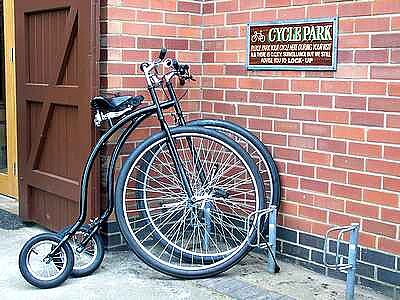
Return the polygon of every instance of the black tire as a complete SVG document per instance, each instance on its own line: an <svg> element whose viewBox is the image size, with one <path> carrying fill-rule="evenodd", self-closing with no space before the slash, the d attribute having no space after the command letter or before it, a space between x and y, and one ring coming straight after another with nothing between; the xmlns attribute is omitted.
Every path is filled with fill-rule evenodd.
<svg viewBox="0 0 400 300"><path fill-rule="evenodd" d="M19 268L21 273L25 280L34 286L44 289L51 288L61 285L69 276L72 270L74 263L74 257L72 249L68 243L64 243L61 247L59 252L47 263L42 260L46 255L45 252L41 253L45 255L41 256L37 250L32 251L35 247L47 244L50 245L50 250L61 242L61 238L55 233L43 233L34 237L27 241L21 250L19 257ZM35 259L40 263L48 265L54 264L53 270L56 271L56 275L51 276L47 279L38 275L33 273L30 262L32 253L38 255Z"/></svg>
<svg viewBox="0 0 400 300"><path fill-rule="evenodd" d="M246 129L228 121L223 120L202 119L198 120L193 120L186 125L191 126L198 126L215 129L230 136L242 145L243 143L248 153L251 152L251 156L258 166L264 182L265 198L265 207L276 206L278 211L280 205L281 189L280 180L278 170L271 154L262 142L254 135ZM181 252L176 253L174 249L175 254L183 257L189 260L195 259L197 261L204 260L205 263L210 263L223 257L196 258ZM140 187L142 180L138 180L137 199L143 199L143 189ZM143 171L138 176L143 177L146 172L147 164L143 163L141 168ZM268 226L264 223L263 235L268 233ZM142 200L137 204L142 208L144 208L144 204ZM147 161L151 161L151 155L144 159ZM140 213L146 214L144 210ZM161 244L163 241L160 236Z"/></svg>
<svg viewBox="0 0 400 300"><path fill-rule="evenodd" d="M82 225L68 241L73 251L74 255L74 266L70 275L73 277L82 277L87 276L91 274L97 270L100 266L104 258L105 251L103 242L98 232L96 232L86 246L85 250L94 253L93 257L90 261L83 265L79 265L80 261L82 261L81 254L77 252L76 248L79 247L79 241L82 241L84 237L89 235L91 231L89 226L85 224L86 225ZM66 232L74 225L69 225L58 234L62 237L64 237Z"/></svg>
<svg viewBox="0 0 400 300"><path fill-rule="evenodd" d="M281 187L278 169L272 156L267 148L256 136L246 129L234 123L225 120L204 119L194 120L186 124L189 126L198 126L215 129L227 134L231 134L243 140L252 146L257 152L251 155L258 165L257 160L261 159L263 165L262 167L266 169L267 173L266 174L260 170L264 183L266 207L273 205L275 205L279 211L281 195ZM272 187L271 190L272 196L268 195L268 188L265 187L270 179Z"/></svg>
<svg viewBox="0 0 400 300"><path fill-rule="evenodd" d="M119 175L116 187L116 215L121 231L125 238L128 244L139 258L151 267L165 274L180 278L192 279L210 277L225 271L232 267L242 259L251 249L250 245L256 237L256 231L253 224L252 228L244 241L238 247L235 251L230 252L227 256L213 264L205 264L191 268L185 268L182 264L178 265L172 265L157 258L153 255L149 254L145 249L145 245L138 241L130 223L135 222L132 217L128 217L126 206L131 204L125 204L126 192L129 178L135 164L141 164L137 161L144 157L147 149L153 150L158 148L161 143L165 143L166 137L165 133L161 132L152 136L141 143L130 155L124 164ZM180 127L171 129L171 133L174 138L181 137L189 137L195 135L214 139L232 150L246 166L247 170L251 173L252 179L255 182L254 187L256 211L264 208L264 202L263 200L264 190L261 176L258 171L256 166L251 158L243 149L239 144L230 139L225 135L214 130L200 127L191 126L189 127ZM137 224L135 230L143 230L140 226L147 225L142 222ZM175 246L170 246L174 249L169 250L175 258ZM156 235L156 241L160 237ZM132 200L127 198L127 202Z"/></svg>

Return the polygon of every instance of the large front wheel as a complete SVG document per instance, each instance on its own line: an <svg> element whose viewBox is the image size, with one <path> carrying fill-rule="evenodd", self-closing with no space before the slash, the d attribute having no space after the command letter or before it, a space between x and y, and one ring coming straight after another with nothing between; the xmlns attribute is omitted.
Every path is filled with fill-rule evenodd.
<svg viewBox="0 0 400 300"><path fill-rule="evenodd" d="M246 228L246 221L252 213L264 208L262 178L251 158L240 145L217 131L198 127L180 127L171 130L172 138L184 171L188 177L194 196L189 198L184 189L169 150L169 146L164 132L157 134L144 141L128 158L124 164L119 176L116 189L116 216L122 232L129 245L144 262L163 273L182 278L201 278L215 275L228 269L238 262L250 249L249 244L256 238L255 218L251 218L249 228ZM143 169L143 163L149 167Z"/></svg>

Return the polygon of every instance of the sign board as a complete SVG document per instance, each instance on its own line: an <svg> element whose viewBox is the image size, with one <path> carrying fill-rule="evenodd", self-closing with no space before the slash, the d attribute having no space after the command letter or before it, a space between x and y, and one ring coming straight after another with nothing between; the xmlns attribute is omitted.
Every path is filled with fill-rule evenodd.
<svg viewBox="0 0 400 300"><path fill-rule="evenodd" d="M324 18L322 19L311 19L287 21L281 21L266 23L254 23L248 24L247 31L247 42L246 65L248 70L336 70L337 54L337 35L338 29L337 22L337 18Z"/></svg>

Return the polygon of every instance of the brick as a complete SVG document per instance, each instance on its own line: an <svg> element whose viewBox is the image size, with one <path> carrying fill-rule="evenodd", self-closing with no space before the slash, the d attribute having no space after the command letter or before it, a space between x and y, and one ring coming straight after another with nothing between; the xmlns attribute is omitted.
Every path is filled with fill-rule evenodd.
<svg viewBox="0 0 400 300"><path fill-rule="evenodd" d="M359 128L347 126L334 126L333 129L333 137L341 139L354 140L356 140L363 141L365 136L365 131L363 128Z"/></svg>
<svg viewBox="0 0 400 300"><path fill-rule="evenodd" d="M332 96L314 95L306 95L308 94L304 95L304 104L305 106L322 107L328 108L332 107Z"/></svg>
<svg viewBox="0 0 400 300"><path fill-rule="evenodd" d="M352 109L365 110L366 108L366 98L364 97L344 96L336 96L335 99L335 108Z"/></svg>
<svg viewBox="0 0 400 300"><path fill-rule="evenodd" d="M287 139L286 135L270 133L262 133L261 139L264 144L269 144L285 146L287 145Z"/></svg>
<svg viewBox="0 0 400 300"><path fill-rule="evenodd" d="M136 16L136 12L133 10L121 8L111 7L106 7L108 8L104 8L105 12L104 19L102 15L102 18L102 19L107 20L114 20L131 21L129 22L135 21ZM103 8L102 10L101 8L101 12L103 15Z"/></svg>
<svg viewBox="0 0 400 300"><path fill-rule="evenodd" d="M238 102L236 101L243 102L247 102L247 92L241 91L226 91L226 93L225 97L226 101L231 101Z"/></svg>
<svg viewBox="0 0 400 300"><path fill-rule="evenodd" d="M354 26L355 20L353 19L339 19L339 33L350 33L354 32Z"/></svg>
<svg viewBox="0 0 400 300"><path fill-rule="evenodd" d="M333 81L321 81L321 92L324 93L336 93L349 94L351 91L351 82L349 81L340 81L337 80Z"/></svg>
<svg viewBox="0 0 400 300"><path fill-rule="evenodd" d="M279 93L275 95L275 104L282 105L297 105L297 106L301 104L301 95L299 94L283 94Z"/></svg>
<svg viewBox="0 0 400 300"><path fill-rule="evenodd" d="M324 6L308 6L307 9L307 18L315 18L330 17L337 16L337 8L336 4L331 5L327 4L322 5Z"/></svg>
<svg viewBox="0 0 400 300"><path fill-rule="evenodd" d="M361 188L354 187L345 185L341 185L333 183L331 187L331 191L332 195L345 198L356 200L361 200L362 198L362 192Z"/></svg>
<svg viewBox="0 0 400 300"><path fill-rule="evenodd" d="M400 62L400 49L392 49L390 50L391 54L391 58L390 62L393 64L399 64Z"/></svg>
<svg viewBox="0 0 400 300"><path fill-rule="evenodd" d="M346 211L347 213L357 215L362 217L366 217L377 218L379 215L379 207L360 203L359 202L347 201L346 204Z"/></svg>
<svg viewBox="0 0 400 300"><path fill-rule="evenodd" d="M270 0L265 3L265 7L269 8L270 7L275 7L290 6L291 4L291 0Z"/></svg>
<svg viewBox="0 0 400 300"><path fill-rule="evenodd" d="M244 24L250 21L250 12L233 12L231 13L227 13L226 20L226 21L228 25L235 24Z"/></svg>
<svg viewBox="0 0 400 300"><path fill-rule="evenodd" d="M381 127L384 123L384 117L383 113L379 113L361 112L351 112L351 124L354 125L375 126Z"/></svg>
<svg viewBox="0 0 400 300"><path fill-rule="evenodd" d="M297 243L297 232L293 230L279 226L277 228L277 235L278 239L281 239L295 243Z"/></svg>
<svg viewBox="0 0 400 300"><path fill-rule="evenodd" d="M141 12L137 14L137 21L149 23L162 23L163 19L163 14L159 12L149 11L141 11Z"/></svg>
<svg viewBox="0 0 400 300"><path fill-rule="evenodd" d="M236 78L218 77L214 79L214 86L217 88L235 88L237 87Z"/></svg>
<svg viewBox="0 0 400 300"><path fill-rule="evenodd" d="M358 217L351 216L335 212L330 212L329 215L329 219L328 223L330 224L334 224L342 226L347 226L352 223L360 223L360 218Z"/></svg>
<svg viewBox="0 0 400 300"><path fill-rule="evenodd" d="M307 149L315 149L315 140L314 138L298 136L289 136L288 141L289 146L294 147L302 148Z"/></svg>
<svg viewBox="0 0 400 300"><path fill-rule="evenodd" d="M328 191L328 183L326 182L315 180L313 180L302 178L300 180L300 188L306 190L322 193L327 193Z"/></svg>
<svg viewBox="0 0 400 300"><path fill-rule="evenodd" d="M396 144L400 144L400 132L391 130L390 130L369 129L367 133L367 140L372 142L389 143Z"/></svg>
<svg viewBox="0 0 400 300"><path fill-rule="evenodd" d="M356 19L354 23L355 23L355 31L358 32L374 32L385 31L389 31L390 25L390 18L388 17L381 17L379 18L364 18Z"/></svg>
<svg viewBox="0 0 400 300"><path fill-rule="evenodd" d="M263 10L261 11L252 11L251 14L251 21L254 22L261 22L272 21L277 19L277 10Z"/></svg>
<svg viewBox="0 0 400 300"><path fill-rule="evenodd" d="M165 23L169 24L184 25L189 25L190 21L189 20L189 15L187 14L168 13L165 13ZM142 12L138 15L140 15L146 12ZM155 22L150 20L147 22ZM141 20L145 22L147 21L145 20ZM162 20L159 21L162 22Z"/></svg>
<svg viewBox="0 0 400 300"><path fill-rule="evenodd" d="M316 178L329 181L333 181L342 183L346 183L347 173L344 171L328 168L324 168L318 167L317 170Z"/></svg>
<svg viewBox="0 0 400 300"><path fill-rule="evenodd" d="M247 75L247 71L244 66L245 65L225 65L225 74L228 75L233 75L237 76L242 75ZM265 86L264 84L264 88L265 90Z"/></svg>
<svg viewBox="0 0 400 300"><path fill-rule="evenodd" d="M222 100L223 98L223 92L222 90L204 89L203 91L203 95L204 99L209 100Z"/></svg>
<svg viewBox="0 0 400 300"><path fill-rule="evenodd" d="M283 119L287 119L288 111L288 109L283 107L273 106L262 106L262 115L263 117L278 118Z"/></svg>
<svg viewBox="0 0 400 300"><path fill-rule="evenodd" d="M285 175L281 175L280 177L281 181L281 185L286 187L289 188L298 188L298 184L299 180L298 177Z"/></svg>
<svg viewBox="0 0 400 300"><path fill-rule="evenodd" d="M374 82L371 81L367 82L354 82L353 85L353 91L355 94L372 95L384 95L386 94L386 90L387 84L382 82Z"/></svg>
<svg viewBox="0 0 400 300"><path fill-rule="evenodd" d="M335 155L333 157L333 166L340 168L348 169L357 170L361 171L364 170L364 160L360 158L347 156Z"/></svg>
<svg viewBox="0 0 400 300"><path fill-rule="evenodd" d="M239 81L239 87L242 89L262 89L262 81L261 79L249 78L240 78Z"/></svg>
<svg viewBox="0 0 400 300"><path fill-rule="evenodd" d="M319 88L319 82L316 80L292 80L291 83L291 89L292 91L307 92L318 92Z"/></svg>
<svg viewBox="0 0 400 300"><path fill-rule="evenodd" d="M240 0L239 10L247 10L251 9L262 8L264 4L264 1L262 0L251 0L253 1Z"/></svg>
<svg viewBox="0 0 400 300"><path fill-rule="evenodd" d="M316 110L307 109L303 109L291 108L289 114L290 119L295 120L316 121Z"/></svg>
<svg viewBox="0 0 400 300"><path fill-rule="evenodd" d="M309 151L302 151L302 161L305 163L307 163L319 165L330 165L331 157L331 155L326 153L313 152Z"/></svg>
<svg viewBox="0 0 400 300"><path fill-rule="evenodd" d="M327 211L316 208L300 205L299 208L299 216L306 217L306 218L322 222L326 222L327 218Z"/></svg>
<svg viewBox="0 0 400 300"><path fill-rule="evenodd" d="M381 176L377 176L360 173L357 173L349 172L348 176L348 180L349 184L364 187L377 188L377 189L381 188L382 177Z"/></svg>
<svg viewBox="0 0 400 300"><path fill-rule="evenodd" d="M182 1L178 1L178 5L177 5L179 13L180 12L188 12L200 14L201 12L201 4L199 3Z"/></svg>
<svg viewBox="0 0 400 300"><path fill-rule="evenodd" d="M341 123L345 124L349 122L349 113L345 111L341 111L321 110L318 113L318 119L320 122L335 123Z"/></svg>
<svg viewBox="0 0 400 300"><path fill-rule="evenodd" d="M400 96L400 83L397 83L393 82L388 84L388 92L389 96Z"/></svg>
<svg viewBox="0 0 400 300"><path fill-rule="evenodd" d="M398 207L399 202L399 198L398 194L390 193L382 191L368 190L364 190L363 199L364 201L375 204L389 206L394 207Z"/></svg>
<svg viewBox="0 0 400 300"><path fill-rule="evenodd" d="M382 14L389 13L391 14L396 13L400 13L400 3L396 0L375 0L373 4L373 14Z"/></svg>
<svg viewBox="0 0 400 300"><path fill-rule="evenodd" d="M388 34L375 34L371 36L371 47L374 48L393 48L400 47L400 33L392 33Z"/></svg>
<svg viewBox="0 0 400 300"><path fill-rule="evenodd" d="M388 237L395 238L396 236L396 226L394 225L381 222L373 220L370 220L364 219L362 223L362 230L367 232L374 233L378 235L382 235Z"/></svg>
<svg viewBox="0 0 400 300"><path fill-rule="evenodd" d="M390 284L397 285L400 281L400 273L398 272L391 271L384 269L378 268L377 271L377 277L379 281L385 282Z"/></svg>
<svg viewBox="0 0 400 300"><path fill-rule="evenodd" d="M400 67L396 66L371 66L371 78L374 79L394 80L400 80Z"/></svg>
<svg viewBox="0 0 400 300"><path fill-rule="evenodd" d="M238 62L238 57L237 53L233 52L215 52L215 62L220 63L225 63Z"/></svg>
<svg viewBox="0 0 400 300"><path fill-rule="evenodd" d="M274 95L272 93L266 92L255 92L251 91L249 95L249 102L252 103L258 103L273 104L274 99ZM263 110L264 112L264 109Z"/></svg>
<svg viewBox="0 0 400 300"><path fill-rule="evenodd" d="M247 116L253 116L260 117L261 115L261 108L260 106L250 105L238 105L238 112L240 115Z"/></svg>
<svg viewBox="0 0 400 300"><path fill-rule="evenodd" d="M245 39L225 39L226 50L245 50L246 45L245 43Z"/></svg>
<svg viewBox="0 0 400 300"><path fill-rule="evenodd" d="M357 35L353 35L339 36L339 39L338 44L341 49L354 48L354 49L361 48L369 48L369 35L358 34Z"/></svg>
<svg viewBox="0 0 400 300"><path fill-rule="evenodd" d="M210 2L208 3L204 3L202 7L202 12L203 14L207 14L214 13L215 9L215 3Z"/></svg>
<svg viewBox="0 0 400 300"><path fill-rule="evenodd" d="M286 199L293 202L305 204L309 205L313 205L315 196L312 194L299 191L287 190L286 195Z"/></svg>
<svg viewBox="0 0 400 300"><path fill-rule="evenodd" d="M381 111L388 112L400 112L400 99L384 98L370 98L368 102L368 109L371 110Z"/></svg>
<svg viewBox="0 0 400 300"><path fill-rule="evenodd" d="M277 91L288 90L289 88L289 81L286 79L265 79L263 82L263 89L266 90L279 90Z"/></svg>
<svg viewBox="0 0 400 300"><path fill-rule="evenodd" d="M320 136L327 137L331 137L331 130L332 126L331 125L327 125L308 123L303 123L302 133L305 135Z"/></svg>
<svg viewBox="0 0 400 300"><path fill-rule="evenodd" d="M214 110L212 111L219 113L231 114L235 114L235 112L236 110L234 105L233 104L223 103L216 103L218 102L214 103Z"/></svg>
<svg viewBox="0 0 400 300"><path fill-rule="evenodd" d="M362 16L371 15L372 11L372 3L368 2L353 2L349 3L339 3L339 5L338 12L340 17Z"/></svg>
<svg viewBox="0 0 400 300"><path fill-rule="evenodd" d="M168 25L157 25L153 24L151 27L151 35L158 36L165 36L174 37L177 35L177 31L176 26ZM140 34L139 32L138 34Z"/></svg>
<svg viewBox="0 0 400 300"><path fill-rule="evenodd" d="M344 210L345 201L343 200L332 197L330 197L319 195L315 195L314 202L314 206L315 206L328 209L331 210L339 211L343 212Z"/></svg>
<svg viewBox="0 0 400 300"><path fill-rule="evenodd" d="M350 142L349 145L349 154L354 155L364 156L371 157L380 158L382 155L382 147L379 145L368 144L362 143L356 143Z"/></svg>
<svg viewBox="0 0 400 300"><path fill-rule="evenodd" d="M123 7L124 6L126 6L140 8L149 8L150 1L146 0L122 0Z"/></svg>
<svg viewBox="0 0 400 300"><path fill-rule="evenodd" d="M149 25L147 24L126 23L125 23L123 23L122 31L125 33L135 35L141 34L142 35L148 35L149 33Z"/></svg>
<svg viewBox="0 0 400 300"><path fill-rule="evenodd" d="M216 37L222 38L231 37L239 37L239 27L220 27L216 29Z"/></svg>
<svg viewBox="0 0 400 300"><path fill-rule="evenodd" d="M336 78L341 79L346 79L344 78L353 79L368 79L368 66L360 65L341 65L339 64L336 71L335 76Z"/></svg>
<svg viewBox="0 0 400 300"><path fill-rule="evenodd" d="M165 43L166 48L176 50L186 50L189 48L188 45L188 40L182 39L167 39L166 38Z"/></svg>
<svg viewBox="0 0 400 300"><path fill-rule="evenodd" d="M275 121L274 122L274 131L279 132L292 133L299 134L300 132L300 123L296 122L279 121L277 120Z"/></svg>
<svg viewBox="0 0 400 300"><path fill-rule="evenodd" d="M224 12L234 11L238 10L238 0L229 0L231 1L216 2L216 11L217 13Z"/></svg>
<svg viewBox="0 0 400 300"><path fill-rule="evenodd" d="M366 164L366 170L371 172L390 175L394 176L398 176L399 174L400 167L400 163L386 161L370 159L367 159ZM386 188L385 185L384 183L384 188Z"/></svg>
<svg viewBox="0 0 400 300"><path fill-rule="evenodd" d="M400 116L398 115L387 115L387 119L386 126L392 128L400 128Z"/></svg>
<svg viewBox="0 0 400 300"><path fill-rule="evenodd" d="M123 50L122 53L122 57L124 61L131 61L138 62L142 62L149 59L149 51L145 50Z"/></svg>
<svg viewBox="0 0 400 300"><path fill-rule="evenodd" d="M360 63L387 63L389 59L389 56L388 49L383 49L381 50L356 50L355 53L355 62Z"/></svg>
<svg viewBox="0 0 400 300"><path fill-rule="evenodd" d="M291 216L286 215L284 216L284 220L283 222L284 226L295 230L307 231L310 232L311 230L311 226L310 221L303 219Z"/></svg>
<svg viewBox="0 0 400 300"><path fill-rule="evenodd" d="M302 165L290 163L288 163L287 166L287 171L289 174L296 175L304 177L309 177L313 178L314 176L314 167L312 166Z"/></svg>
<svg viewBox="0 0 400 300"><path fill-rule="evenodd" d="M391 255L369 249L362 249L361 252L361 260L372 264L382 266L387 268L394 269L395 265L395 257Z"/></svg>
<svg viewBox="0 0 400 300"><path fill-rule="evenodd" d="M400 147L396 147L386 146L384 148L384 158L391 160L400 160Z"/></svg>
<svg viewBox="0 0 400 300"><path fill-rule="evenodd" d="M297 161L301 160L300 159L300 151L295 149L291 149L278 147L274 147L274 158L281 159Z"/></svg>
<svg viewBox="0 0 400 300"><path fill-rule="evenodd" d="M400 210L390 209L382 207L381 210L381 219L387 221L387 222L391 222L397 224L400 219Z"/></svg>
<svg viewBox="0 0 400 300"><path fill-rule="evenodd" d="M249 122L249 127L252 129L262 130L271 131L272 129L272 123L270 120L256 119L250 119Z"/></svg>
<svg viewBox="0 0 400 300"><path fill-rule="evenodd" d="M278 10L278 19L301 19L305 18L305 13L306 9L303 7L289 7L291 8L287 8Z"/></svg>
<svg viewBox="0 0 400 300"><path fill-rule="evenodd" d="M327 139L318 139L317 144L317 149L323 151L339 153L346 153L346 142L342 141L333 140Z"/></svg>
<svg viewBox="0 0 400 300"><path fill-rule="evenodd" d="M391 239L383 237L379 237L378 241L378 245L379 249L392 253L396 255L400 255L400 242L399 240Z"/></svg>
<svg viewBox="0 0 400 300"><path fill-rule="evenodd" d="M150 0L150 8L164 11L168 10L169 11L176 11L176 0Z"/></svg>
<svg viewBox="0 0 400 300"><path fill-rule="evenodd" d="M162 48L163 44L163 43L162 39L154 38L145 38L139 37L138 36L137 41L138 48L151 49L158 49Z"/></svg>

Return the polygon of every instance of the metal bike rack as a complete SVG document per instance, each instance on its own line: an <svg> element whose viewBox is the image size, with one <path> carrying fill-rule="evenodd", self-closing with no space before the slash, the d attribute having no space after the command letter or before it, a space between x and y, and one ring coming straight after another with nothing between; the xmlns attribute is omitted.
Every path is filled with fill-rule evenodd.
<svg viewBox="0 0 400 300"><path fill-rule="evenodd" d="M270 273L278 273L280 269L276 262L276 241L277 207L272 204L269 208L256 211L252 212L248 217L246 221L246 229L249 233L251 221L255 219L254 218L256 215L257 237L257 244L250 244L250 246L259 248L260 249L267 249L267 271ZM268 230L268 241L262 242L262 232L266 221L268 220L269 225Z"/></svg>
<svg viewBox="0 0 400 300"><path fill-rule="evenodd" d="M325 239L324 251L323 260L325 266L329 268L334 269L341 271L347 271L346 288L345 299L350 300L354 299L355 281L356 268L357 256L357 250L359 230L360 225L357 223L353 223L349 226L345 226L335 227L330 229L326 232ZM327 255L329 252L329 234L336 231L340 232L337 234L336 245L336 249L335 264L329 264L327 261ZM350 236L349 243L349 247L347 259L347 263L344 263L345 255L340 255L339 251L340 247L340 242L343 241L343 236L345 232L349 232Z"/></svg>

